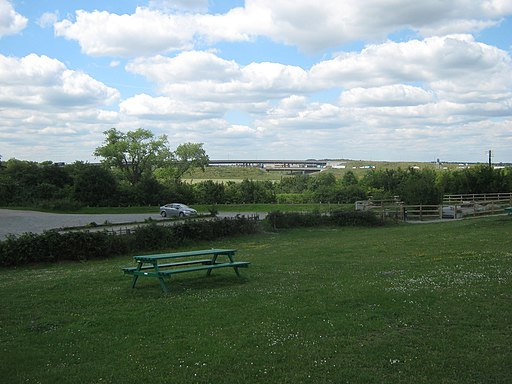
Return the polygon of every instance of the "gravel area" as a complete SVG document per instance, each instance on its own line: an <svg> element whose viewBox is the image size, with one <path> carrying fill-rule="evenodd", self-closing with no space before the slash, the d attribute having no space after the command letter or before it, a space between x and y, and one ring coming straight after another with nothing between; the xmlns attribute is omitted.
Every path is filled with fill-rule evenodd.
<svg viewBox="0 0 512 384"><path fill-rule="evenodd" d="M0 209L0 240L5 238L8 234L18 235L26 232L41 233L46 230L73 227L85 226L93 222L100 225L106 222L117 224L136 222L142 222L146 219L151 218L155 220L161 220L159 213L153 214L60 214L31 211L25 211Z"/></svg>
<svg viewBox="0 0 512 384"><path fill-rule="evenodd" d="M5 239L9 234L18 235L28 232L37 233L41 233L47 230L86 226L91 223L95 223L101 225L107 222L112 224L139 223L143 222L149 218L156 220L163 220L161 216L157 213L153 214L145 213L147 214L60 214L31 211L0 209L0 240ZM266 217L266 213L251 213L223 212L218 215L220 217L235 217L237 214L249 216L255 214L262 218Z"/></svg>

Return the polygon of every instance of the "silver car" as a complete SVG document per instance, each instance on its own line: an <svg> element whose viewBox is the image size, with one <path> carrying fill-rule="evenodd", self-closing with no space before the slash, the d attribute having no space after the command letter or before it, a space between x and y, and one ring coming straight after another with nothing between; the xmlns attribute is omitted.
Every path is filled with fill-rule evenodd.
<svg viewBox="0 0 512 384"><path fill-rule="evenodd" d="M197 214L196 210L187 206L187 205L179 203L171 203L160 207L160 215L163 217L167 217L180 216L178 217L192 216Z"/></svg>

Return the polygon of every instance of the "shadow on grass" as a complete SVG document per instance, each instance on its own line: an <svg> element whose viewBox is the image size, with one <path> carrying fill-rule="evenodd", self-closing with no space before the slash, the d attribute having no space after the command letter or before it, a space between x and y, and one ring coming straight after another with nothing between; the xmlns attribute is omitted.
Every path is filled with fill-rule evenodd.
<svg viewBox="0 0 512 384"><path fill-rule="evenodd" d="M237 277L233 272L233 276L227 275L216 275L206 276L202 275L186 276L180 276L164 279L169 289L168 295L162 291L159 281L155 278L147 279L139 279L135 288L133 290L130 286L131 280L126 284L126 290L130 292L138 292L150 295L165 295L180 296L192 292L196 293L201 292L205 293L218 291L245 285L250 282L250 278L245 276Z"/></svg>

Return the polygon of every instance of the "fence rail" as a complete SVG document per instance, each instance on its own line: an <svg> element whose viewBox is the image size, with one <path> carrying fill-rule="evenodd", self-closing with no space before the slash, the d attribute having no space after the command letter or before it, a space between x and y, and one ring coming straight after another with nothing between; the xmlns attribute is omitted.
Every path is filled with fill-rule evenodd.
<svg viewBox="0 0 512 384"><path fill-rule="evenodd" d="M356 209L363 210L373 210L379 214L382 218L393 218L406 221L411 220L418 221L442 219L455 219L470 216L479 216L499 213L503 213L505 208L512 206L512 193L489 193L485 194L460 194L444 195L442 204L436 205L404 205L396 196L394 200L380 201L374 201L372 200L356 202Z"/></svg>
<svg viewBox="0 0 512 384"><path fill-rule="evenodd" d="M501 202L507 202L512 204L512 193L488 193L484 194L452 194L443 196L443 204L451 204L469 202L478 203Z"/></svg>
<svg viewBox="0 0 512 384"><path fill-rule="evenodd" d="M442 206L438 205L423 205L410 205L404 206L404 220L429 220L438 219L442 218Z"/></svg>

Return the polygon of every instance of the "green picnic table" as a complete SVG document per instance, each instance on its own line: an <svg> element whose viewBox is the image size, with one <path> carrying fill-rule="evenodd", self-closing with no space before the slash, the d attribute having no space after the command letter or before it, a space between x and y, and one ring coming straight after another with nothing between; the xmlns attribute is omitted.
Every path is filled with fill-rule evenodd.
<svg viewBox="0 0 512 384"><path fill-rule="evenodd" d="M509 214L507 215L512 215L512 207L508 207L506 209L505 207L505 211Z"/></svg>
<svg viewBox="0 0 512 384"><path fill-rule="evenodd" d="M137 266L123 268L124 273L133 276L131 288L134 288L139 277L141 276L158 278L161 288L167 294L169 291L164 278L174 274L204 270L206 270L206 276L210 276L212 269L232 267L239 278L240 276L238 268L244 267L247 268L251 262L239 261L235 261L234 258L236 251L235 249L208 249L206 250L200 250L184 252L134 256ZM223 257L225 261L218 261L218 257ZM173 261L177 259L181 261Z"/></svg>

